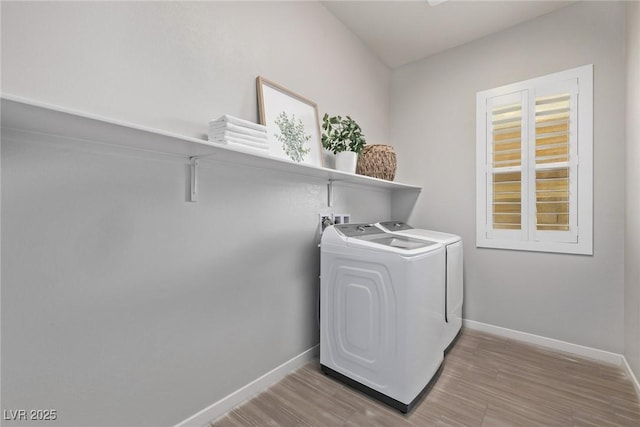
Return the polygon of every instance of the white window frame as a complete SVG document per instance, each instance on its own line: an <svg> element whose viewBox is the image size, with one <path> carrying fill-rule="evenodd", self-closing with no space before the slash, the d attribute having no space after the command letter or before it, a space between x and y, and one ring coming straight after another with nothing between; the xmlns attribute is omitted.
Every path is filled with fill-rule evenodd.
<svg viewBox="0 0 640 427"><path fill-rule="evenodd" d="M593 64L479 92L476 97L476 247L593 255ZM521 230L494 230L492 217L493 209L492 127L491 118L493 102L502 98L506 100L520 97L523 109L521 166L509 168L515 171L522 171ZM563 91L570 93L572 106L570 114L569 159L568 163L531 167L530 157L535 159L535 98ZM555 167L569 167L569 201L570 205L569 231L536 231L535 198L535 184L536 170Z"/></svg>

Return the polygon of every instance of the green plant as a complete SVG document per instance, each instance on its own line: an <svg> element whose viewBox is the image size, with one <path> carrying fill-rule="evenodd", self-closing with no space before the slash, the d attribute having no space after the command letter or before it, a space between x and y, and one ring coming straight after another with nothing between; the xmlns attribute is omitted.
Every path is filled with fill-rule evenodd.
<svg viewBox="0 0 640 427"><path fill-rule="evenodd" d="M366 143L365 138L360 127L351 117L347 116L343 118L340 116L330 116L325 113L323 117L322 130L323 128L322 143L324 148L336 154L345 151L352 151L359 154L362 152L363 148Z"/></svg>
<svg viewBox="0 0 640 427"><path fill-rule="evenodd" d="M304 158L304 156L310 152L310 148L305 146L308 141L310 140L311 136L304 133L304 126L301 119L295 120L296 119L293 113L290 120L284 111L274 120L279 127L281 134L275 134L278 141L282 143L282 147L286 154L293 160L300 163Z"/></svg>

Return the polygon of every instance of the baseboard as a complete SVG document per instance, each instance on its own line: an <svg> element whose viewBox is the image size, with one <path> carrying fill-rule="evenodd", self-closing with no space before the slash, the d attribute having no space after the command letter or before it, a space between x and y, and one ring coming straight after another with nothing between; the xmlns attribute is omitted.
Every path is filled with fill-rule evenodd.
<svg viewBox="0 0 640 427"><path fill-rule="evenodd" d="M638 379L631 368L626 359L627 358L623 356L623 362L622 367L626 372L634 386L636 393L640 399L640 383Z"/></svg>
<svg viewBox="0 0 640 427"><path fill-rule="evenodd" d="M569 353L622 367L624 358L622 355L606 351L558 340L492 325L470 320L463 319L463 326L473 330L477 330L508 338L533 344L564 352Z"/></svg>
<svg viewBox="0 0 640 427"><path fill-rule="evenodd" d="M230 410L271 386L319 354L319 345L316 345L282 364L246 385L190 417L179 423L174 427L201 427L219 418Z"/></svg>
<svg viewBox="0 0 640 427"><path fill-rule="evenodd" d="M316 345L263 375L255 380L190 417L179 423L174 427L201 427L221 417L230 410L271 386L319 354L319 345ZM573 354L620 366L624 369L631 380L638 395L640 398L640 383L624 357L618 354L558 340L470 320L464 319L463 326L469 329L481 331Z"/></svg>
<svg viewBox="0 0 640 427"><path fill-rule="evenodd" d="M463 326L469 329L481 331L508 338L541 346L551 349L597 360L603 362L619 366L625 371L633 385L638 396L640 399L640 382L629 365L625 357L622 355L554 339L518 331L470 320L463 319Z"/></svg>

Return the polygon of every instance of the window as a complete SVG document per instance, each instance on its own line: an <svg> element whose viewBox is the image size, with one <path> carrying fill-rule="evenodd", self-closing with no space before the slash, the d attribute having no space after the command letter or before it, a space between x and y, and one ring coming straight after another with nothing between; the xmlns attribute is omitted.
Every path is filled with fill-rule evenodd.
<svg viewBox="0 0 640 427"><path fill-rule="evenodd" d="M582 254L592 254L592 213L593 79L593 65L577 68L477 93L476 177L477 183L477 246L482 247Z"/></svg>

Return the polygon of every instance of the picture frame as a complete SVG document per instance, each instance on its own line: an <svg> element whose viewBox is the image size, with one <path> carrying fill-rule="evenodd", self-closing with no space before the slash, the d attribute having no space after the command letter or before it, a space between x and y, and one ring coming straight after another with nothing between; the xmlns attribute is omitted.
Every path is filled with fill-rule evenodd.
<svg viewBox="0 0 640 427"><path fill-rule="evenodd" d="M278 84L258 75L256 81L260 124L267 126L269 149L270 155L295 162L312 165L318 167L323 167L323 152L317 107L316 103Z"/></svg>

